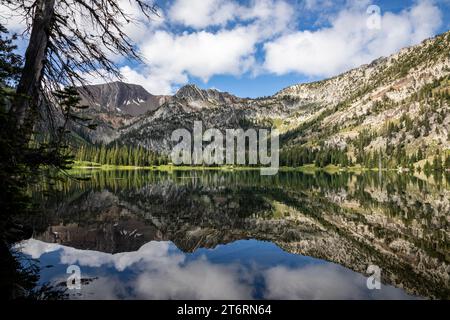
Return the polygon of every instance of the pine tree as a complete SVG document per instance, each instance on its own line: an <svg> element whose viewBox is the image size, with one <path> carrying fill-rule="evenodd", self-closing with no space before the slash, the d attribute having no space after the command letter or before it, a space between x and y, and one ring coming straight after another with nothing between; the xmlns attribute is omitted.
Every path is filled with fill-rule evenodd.
<svg viewBox="0 0 450 320"><path fill-rule="evenodd" d="M430 174L431 170L431 166L428 160L427 160L425 164L423 169L425 174L428 176Z"/></svg>
<svg viewBox="0 0 450 320"><path fill-rule="evenodd" d="M439 154L435 156L433 160L433 171L435 171L439 172L443 171L442 160L441 156Z"/></svg>
<svg viewBox="0 0 450 320"><path fill-rule="evenodd" d="M448 155L447 156L445 160L444 167L446 170L450 170L450 154Z"/></svg>

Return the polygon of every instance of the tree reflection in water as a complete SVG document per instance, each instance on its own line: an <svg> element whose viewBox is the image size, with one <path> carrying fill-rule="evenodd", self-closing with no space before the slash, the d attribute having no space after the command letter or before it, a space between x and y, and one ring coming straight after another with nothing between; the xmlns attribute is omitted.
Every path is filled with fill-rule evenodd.
<svg viewBox="0 0 450 320"><path fill-rule="evenodd" d="M325 174L308 175L295 172L281 172L275 177L260 176L258 171L225 172L221 171L176 171L171 173L147 171L92 171L92 179L86 182L72 181L58 185L59 191L47 199L36 198L42 205L44 214L28 219L27 224L32 225L35 239L78 249L91 250L112 254L137 251L151 241L172 241L182 252L191 253L244 239L269 241L290 253L317 258L338 264L364 275L368 265L375 264L381 266L383 283L403 288L410 294L433 298L449 298L449 240L450 192L448 176L439 180L425 180L407 175L385 174L380 178L378 174ZM282 281L277 272L271 275Z"/></svg>

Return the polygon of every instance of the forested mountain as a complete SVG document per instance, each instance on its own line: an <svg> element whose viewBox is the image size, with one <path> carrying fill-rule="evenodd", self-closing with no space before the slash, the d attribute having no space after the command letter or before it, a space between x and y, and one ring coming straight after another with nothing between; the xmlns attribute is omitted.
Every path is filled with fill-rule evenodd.
<svg viewBox="0 0 450 320"><path fill-rule="evenodd" d="M282 164L293 166L312 163L322 166L329 164L346 165L358 163L367 166L375 166L379 164L404 167L414 163L422 164L437 153L443 161L450 146L450 31L426 41L416 46L404 49L389 57L384 57L330 79L306 84L295 85L282 90L273 96L255 99L241 98L215 90L203 90L193 85L184 86L172 97L154 97L140 87L116 83L112 85L113 90L96 87L93 107L96 119L102 124L100 130L84 135L93 142L138 146L160 153L169 153L173 145L170 139L172 131L179 128L193 129L193 121L202 120L205 128L242 128L255 127L276 128L281 131ZM135 103L144 100L143 104Z"/></svg>

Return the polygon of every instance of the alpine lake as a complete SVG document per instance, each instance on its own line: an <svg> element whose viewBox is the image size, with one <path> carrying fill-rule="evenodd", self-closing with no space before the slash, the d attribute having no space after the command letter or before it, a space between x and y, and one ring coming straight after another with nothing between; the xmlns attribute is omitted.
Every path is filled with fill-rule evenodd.
<svg viewBox="0 0 450 320"><path fill-rule="evenodd" d="M41 213L29 218L33 229L33 237L16 245L15 249L23 255L22 264L33 263L38 267L39 285L64 290L66 298L73 299L450 299L450 249L450 176L425 177L389 172L339 173L283 171L274 176L261 176L259 170L185 170L167 171L145 170L84 170L77 173L86 180L69 179L57 184L54 191L44 197L37 191L34 196L40 205ZM78 274L78 286L67 287L75 267Z"/></svg>

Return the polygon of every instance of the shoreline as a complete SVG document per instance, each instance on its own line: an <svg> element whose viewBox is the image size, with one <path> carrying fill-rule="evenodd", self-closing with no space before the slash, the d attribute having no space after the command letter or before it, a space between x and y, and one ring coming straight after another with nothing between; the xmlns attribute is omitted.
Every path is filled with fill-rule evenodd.
<svg viewBox="0 0 450 320"><path fill-rule="evenodd" d="M76 164L68 171L77 170L100 170L104 171L121 170L138 170L161 171L252 171L259 170L263 167L235 166L183 166L169 165L147 166L135 166L113 165L90 165ZM279 167L278 172L301 172L306 173L325 172L329 173L350 172L365 172L369 171L378 172L379 168L368 168L359 166L343 167L335 166L317 167L313 164L296 167ZM382 172L395 171L400 171L397 169L392 169L386 168L381 170ZM410 171L402 171L406 173Z"/></svg>

